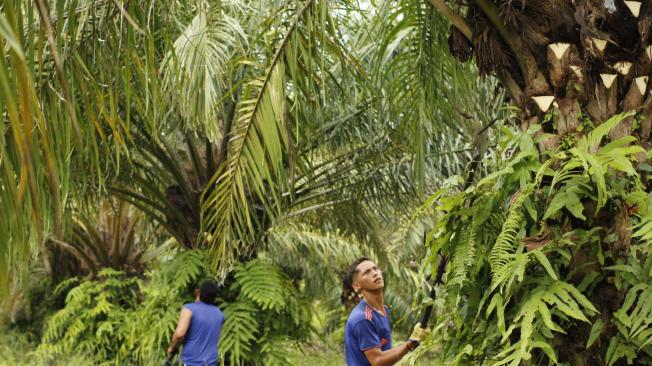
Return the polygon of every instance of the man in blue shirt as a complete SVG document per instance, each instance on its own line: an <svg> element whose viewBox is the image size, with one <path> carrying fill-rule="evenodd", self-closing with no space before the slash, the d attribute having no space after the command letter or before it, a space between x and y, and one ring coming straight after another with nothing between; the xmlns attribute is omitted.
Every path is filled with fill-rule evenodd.
<svg viewBox="0 0 652 366"><path fill-rule="evenodd" d="M195 302L186 304L183 306L178 324L167 352L169 361L177 351L179 345L183 342L183 350L181 356L184 366L218 366L218 348L224 317L222 311L214 305L218 292L218 286L213 282L206 280L195 293Z"/></svg>
<svg viewBox="0 0 652 366"><path fill-rule="evenodd" d="M396 363L409 352L415 349L428 335L429 330L421 328L418 322L408 341L399 346L392 348L390 317L389 309L384 303L383 291L384 285L382 273L376 264L367 257L362 257L353 262L349 268L344 285L346 290L342 300L346 300L348 292L352 291L357 294L361 294L363 298L360 302L352 311L346 323L345 336L346 366L390 366Z"/></svg>

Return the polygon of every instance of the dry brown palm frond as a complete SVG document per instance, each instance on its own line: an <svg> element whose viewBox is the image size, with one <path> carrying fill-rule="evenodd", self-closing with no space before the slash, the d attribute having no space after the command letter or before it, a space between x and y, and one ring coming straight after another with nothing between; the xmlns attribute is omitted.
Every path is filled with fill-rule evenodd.
<svg viewBox="0 0 652 366"><path fill-rule="evenodd" d="M508 0L497 4L499 9L499 14L504 23L507 27L512 28L517 26L517 14L523 10L525 6L524 2L512 0Z"/></svg>
<svg viewBox="0 0 652 366"><path fill-rule="evenodd" d="M628 208L625 203L620 203L617 208L613 218L613 224L614 232L617 234L618 238L613 244L612 250L615 252L625 251L629 248L632 234L631 230L630 219Z"/></svg>
<svg viewBox="0 0 652 366"><path fill-rule="evenodd" d="M650 32L652 25L652 4L649 2L643 2L640 10L640 14L637 21L638 31L639 32L641 45L644 46L649 44L649 40Z"/></svg>
<svg viewBox="0 0 652 366"><path fill-rule="evenodd" d="M473 46L471 43L462 32L452 25L450 28L448 40L449 49L450 53L462 62L465 62L471 59L473 54Z"/></svg>
<svg viewBox="0 0 652 366"><path fill-rule="evenodd" d="M497 70L512 69L512 61L511 56L508 52L507 48L499 38L497 31L492 27L477 27L473 36L474 44L476 45L475 52L480 75L483 76L496 72Z"/></svg>

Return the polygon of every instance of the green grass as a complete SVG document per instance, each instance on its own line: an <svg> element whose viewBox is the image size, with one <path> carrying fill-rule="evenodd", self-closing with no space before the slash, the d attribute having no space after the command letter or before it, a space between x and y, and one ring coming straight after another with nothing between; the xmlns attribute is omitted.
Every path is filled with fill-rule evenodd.
<svg viewBox="0 0 652 366"><path fill-rule="evenodd" d="M341 351L323 344L304 344L302 349L292 353L291 364L298 366L325 366L344 365L345 363L343 350Z"/></svg>
<svg viewBox="0 0 652 366"><path fill-rule="evenodd" d="M90 362L85 360L83 356L73 355L52 359L37 351L37 345L29 340L25 334L5 329L0 329L0 366L66 366L70 365L81 366L91 366ZM303 344L298 348L294 347L290 348L290 365L297 366L336 366L345 365L343 345L343 340L337 337L333 337L326 342L318 341ZM424 358L414 365L437 365L431 358ZM407 359L396 366L409 366Z"/></svg>
<svg viewBox="0 0 652 366"><path fill-rule="evenodd" d="M90 366L92 365L81 356L74 356L58 357L55 359L50 358L46 355L42 354L37 351L37 345L30 341L26 335L10 330L0 328L0 366L36 366L40 365L47 366L65 366L69 365L82 366Z"/></svg>
<svg viewBox="0 0 652 366"><path fill-rule="evenodd" d="M290 364L294 366L336 366L345 365L345 360L343 346L337 345L326 345L322 343L313 344L304 344L301 350L292 352L291 362ZM414 364L416 366L432 366L439 365L433 358L426 356ZM406 366L411 365L407 357L397 364L397 366Z"/></svg>

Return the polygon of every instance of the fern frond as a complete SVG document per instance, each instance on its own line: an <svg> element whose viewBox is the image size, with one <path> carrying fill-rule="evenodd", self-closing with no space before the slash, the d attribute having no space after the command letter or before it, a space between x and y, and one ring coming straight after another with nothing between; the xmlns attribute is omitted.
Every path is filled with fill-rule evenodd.
<svg viewBox="0 0 652 366"><path fill-rule="evenodd" d="M225 319L220 342L220 350L230 360L230 364L237 365L241 364L243 360L250 359L253 345L257 338L259 323L257 318L258 308L251 302L245 300L229 304L223 307Z"/></svg>
<svg viewBox="0 0 652 366"><path fill-rule="evenodd" d="M652 286L645 283L640 283L629 289L622 307L614 313L614 317L619 326L618 328L625 339L641 348L648 346L652 344Z"/></svg>
<svg viewBox="0 0 652 366"><path fill-rule="evenodd" d="M272 310L279 311L286 307L286 295L292 292L292 286L288 278L276 267L259 259L256 259L240 265L236 266L234 270L234 275L236 279L236 285L240 287L241 291L241 295L257 304L263 310Z"/></svg>
<svg viewBox="0 0 652 366"><path fill-rule="evenodd" d="M261 348L261 351L264 356L266 366L283 366L292 364L290 357L292 352L298 349L297 345L289 342L286 342L280 339L271 339L265 342Z"/></svg>
<svg viewBox="0 0 652 366"><path fill-rule="evenodd" d="M97 363L106 362L116 356L121 345L124 341L124 334L120 333L121 325L125 323L125 313L131 311L135 308L135 295L136 279L124 277L123 273L110 269L104 269L98 273L101 277L99 281L85 280L78 286L70 290L66 298L66 306L47 320L42 342L38 349L39 353L52 357L81 350L88 353Z"/></svg>
<svg viewBox="0 0 652 366"><path fill-rule="evenodd" d="M624 113L616 114L598 126L586 135L582 140L578 142L578 146L588 152L596 152L601 143L602 139L615 127L622 121L627 118L635 114L634 111Z"/></svg>
<svg viewBox="0 0 652 366"><path fill-rule="evenodd" d="M605 356L606 360L608 366L612 366L619 360L623 358L627 358L627 364L633 364L633 362L636 358L639 350L634 346L630 344L619 335L617 335L610 340L608 349Z"/></svg>
<svg viewBox="0 0 652 366"><path fill-rule="evenodd" d="M202 272L210 274L207 255L207 252L203 250L189 250L178 253L174 259L162 266L160 270L153 273L153 280L160 285L176 289L180 289L186 287L191 284L196 286L196 282Z"/></svg>
<svg viewBox="0 0 652 366"><path fill-rule="evenodd" d="M454 284L463 285L468 280L473 280L468 278L468 270L475 264L477 248L476 232L474 224L466 225L461 225L463 231L455 247L450 269L452 276L450 280L448 280L450 284Z"/></svg>
<svg viewBox="0 0 652 366"><path fill-rule="evenodd" d="M554 281L546 285L541 286L530 292L526 299L521 302L518 312L513 319L513 323L503 335L503 342L507 341L509 337L517 328L520 332L520 340L506 348L497 356L500 360L492 365L498 366L509 363L511 365L520 365L522 360L530 360L532 350L536 348L541 349L550 359L553 363L557 361L553 348L543 336L544 332L554 331L566 333L559 325L555 323L553 317L567 317L582 321L589 322L585 314L593 315L598 312L591 302L573 286L563 281ZM502 307L502 302L497 305Z"/></svg>
<svg viewBox="0 0 652 366"><path fill-rule="evenodd" d="M522 210L525 199L530 192L525 192L517 193L518 197L513 201L506 219L503 224L502 229L489 253L489 259L492 275L492 291L500 286L504 286L507 280L512 274L513 267L512 266L516 258L517 251L520 243L517 237L524 219L524 215Z"/></svg>

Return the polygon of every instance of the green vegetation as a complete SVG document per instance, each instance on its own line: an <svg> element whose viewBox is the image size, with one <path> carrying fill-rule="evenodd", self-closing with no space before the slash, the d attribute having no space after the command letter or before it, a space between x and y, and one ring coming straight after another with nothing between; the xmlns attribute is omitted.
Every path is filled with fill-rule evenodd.
<svg viewBox="0 0 652 366"><path fill-rule="evenodd" d="M615 330L605 344L607 362L611 365L624 358L645 364L651 360L647 354L650 331L646 318L651 308L645 298L652 261L647 255L649 243L646 238L652 205L632 164L633 155L644 150L640 146L626 144L630 137L620 138L600 148L600 141L628 115L618 115L594 129L570 148L557 150L542 162L533 140L535 128L516 139L504 139L496 153L509 153L511 157L498 164L497 169L468 190L447 198L437 209L444 212L430 250L452 256L445 285L440 317L453 326L440 327L439 341L442 345L444 358L455 364L475 363L488 358L499 364L519 364L529 359L542 360L547 357L554 364L561 358L570 358L555 342L587 332L586 348L594 346L609 323L596 315L607 306L605 299L619 289L626 299L610 321ZM633 217L635 230L630 237L624 238L620 227L612 221L624 207L642 207ZM457 339L464 347L447 343L447 339ZM465 307L463 312L446 312L461 306ZM588 174L577 169L589 165ZM623 173L629 174L625 183L619 175ZM585 258L580 266L577 257Z"/></svg>
<svg viewBox="0 0 652 366"><path fill-rule="evenodd" d="M0 3L0 358L0 364L160 365L183 303L193 300L193 289L204 278L220 283L219 304L227 316L220 348L223 365L341 365L343 328L348 311L340 302L342 270L359 255L371 256L384 268L396 344L401 341L426 307L433 309L433 336L400 364L515 366L548 365L597 366L652 365L652 203L650 194L652 110L649 94L651 7L637 2L448 0L177 0L163 4L141 0L5 0Z"/></svg>

